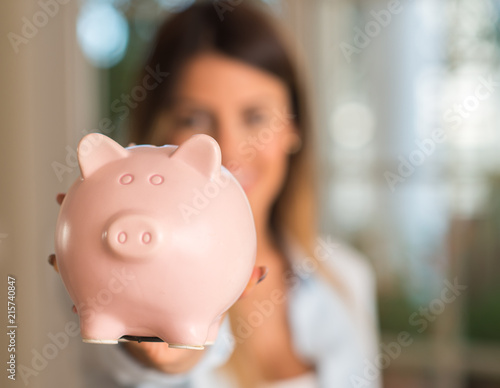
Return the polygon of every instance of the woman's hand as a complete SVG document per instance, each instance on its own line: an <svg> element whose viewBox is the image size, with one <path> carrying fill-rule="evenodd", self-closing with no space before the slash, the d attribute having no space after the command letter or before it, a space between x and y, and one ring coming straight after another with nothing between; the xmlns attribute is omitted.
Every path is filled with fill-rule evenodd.
<svg viewBox="0 0 500 388"><path fill-rule="evenodd" d="M122 344L130 354L144 365L161 371L168 374L184 373L193 368L205 353L206 349L202 350L184 349L169 348L167 343L160 342L127 342ZM254 287L266 277L267 273L267 267L255 267L251 277L247 286L239 299L246 297L252 291ZM225 313L221 319L224 319Z"/></svg>
<svg viewBox="0 0 500 388"><path fill-rule="evenodd" d="M129 342L120 343L128 352L132 356L144 366L156 369L167 374L177 374L187 372L194 367L206 352L206 348L202 350L187 349L169 348L167 343L161 342L136 342L133 341Z"/></svg>
<svg viewBox="0 0 500 388"><path fill-rule="evenodd" d="M184 373L193 368L205 353L206 348L202 350L188 349L169 348L167 343L161 342L139 342L132 341L120 343L129 353L132 356L145 366L154 368L165 373L174 374ZM268 267L254 267L251 277L245 289L239 299L245 298L253 289L258 284L266 277L268 271ZM50 265L58 272L56 256L53 253L48 259ZM56 196L57 203L61 205L66 194L61 193ZM75 305L72 311L76 313ZM221 319L224 319L226 312Z"/></svg>

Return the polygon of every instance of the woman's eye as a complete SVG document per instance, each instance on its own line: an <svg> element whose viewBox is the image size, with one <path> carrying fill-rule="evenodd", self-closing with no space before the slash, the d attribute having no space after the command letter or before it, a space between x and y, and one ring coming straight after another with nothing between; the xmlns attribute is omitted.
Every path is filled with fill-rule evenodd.
<svg viewBox="0 0 500 388"><path fill-rule="evenodd" d="M258 126L260 127L266 125L268 122L269 118L267 114L260 112L253 112L245 115L245 121L246 125L253 126Z"/></svg>
<svg viewBox="0 0 500 388"><path fill-rule="evenodd" d="M181 116L180 115L176 121L177 128L182 129L189 129L194 130L205 131L209 130L211 126L211 121L209 116L203 113L196 113L190 114Z"/></svg>
<svg viewBox="0 0 500 388"><path fill-rule="evenodd" d="M191 127L197 124L196 118L192 117L184 117L179 120L178 123L181 126Z"/></svg>

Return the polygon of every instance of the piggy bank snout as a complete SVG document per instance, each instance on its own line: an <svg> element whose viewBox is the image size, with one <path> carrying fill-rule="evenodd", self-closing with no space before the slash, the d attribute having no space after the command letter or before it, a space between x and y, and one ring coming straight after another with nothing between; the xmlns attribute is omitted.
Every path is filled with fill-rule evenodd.
<svg viewBox="0 0 500 388"><path fill-rule="evenodd" d="M155 219L146 215L138 214L121 214L112 219L104 230L103 238L109 247L117 256L127 258L141 258L150 255L156 251L163 237L161 229Z"/></svg>

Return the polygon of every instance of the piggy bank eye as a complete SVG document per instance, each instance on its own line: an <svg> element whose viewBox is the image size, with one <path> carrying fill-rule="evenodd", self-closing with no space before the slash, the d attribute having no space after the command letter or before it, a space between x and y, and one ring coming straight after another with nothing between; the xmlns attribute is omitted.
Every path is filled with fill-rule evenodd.
<svg viewBox="0 0 500 388"><path fill-rule="evenodd" d="M163 176L157 174L150 177L150 183L154 185L158 185L162 184L164 180Z"/></svg>
<svg viewBox="0 0 500 388"><path fill-rule="evenodd" d="M127 185L133 182L134 178L133 175L129 174L125 174L121 176L119 181L120 181L121 184L126 185Z"/></svg>

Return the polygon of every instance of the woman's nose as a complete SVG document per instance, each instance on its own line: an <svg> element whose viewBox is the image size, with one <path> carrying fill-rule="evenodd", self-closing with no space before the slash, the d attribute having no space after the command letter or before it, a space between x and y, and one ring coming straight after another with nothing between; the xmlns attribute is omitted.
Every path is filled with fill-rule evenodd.
<svg viewBox="0 0 500 388"><path fill-rule="evenodd" d="M239 166L242 162L242 156L240 151L240 147L243 141L241 130L235 125L220 128L217 132L216 139L219 144L221 150L222 158L222 164L231 171L232 169L237 168L234 166Z"/></svg>

